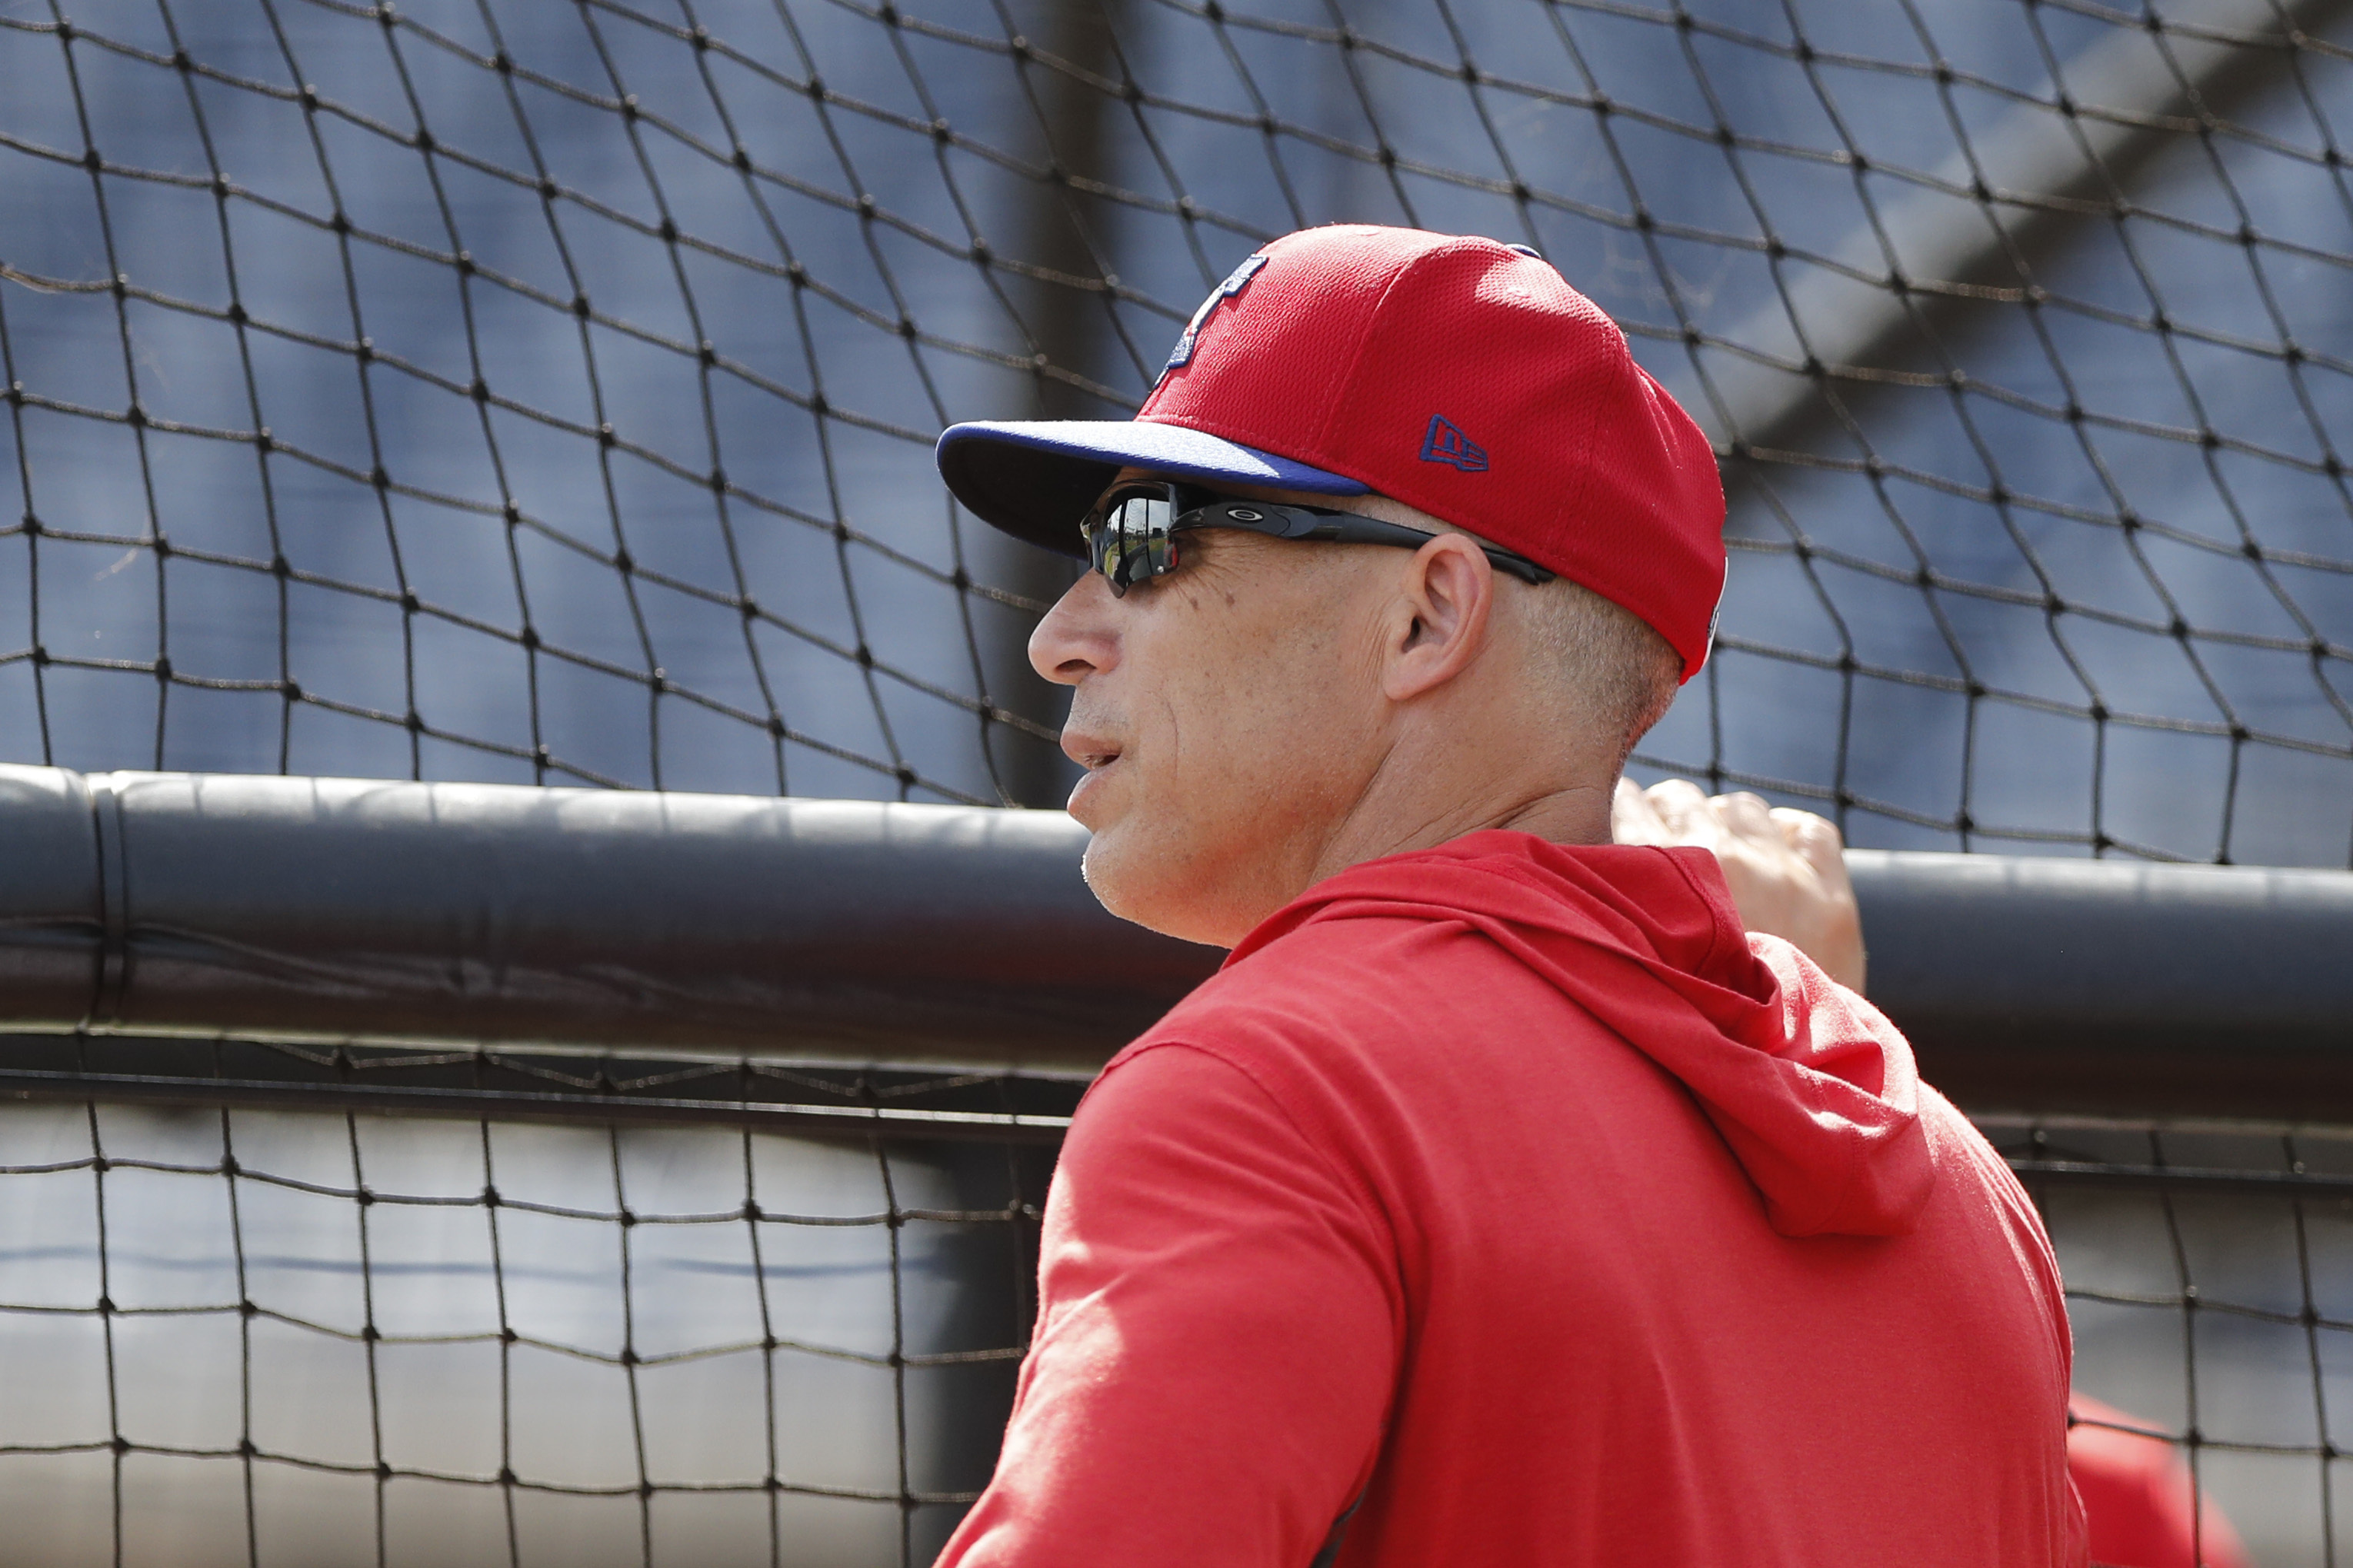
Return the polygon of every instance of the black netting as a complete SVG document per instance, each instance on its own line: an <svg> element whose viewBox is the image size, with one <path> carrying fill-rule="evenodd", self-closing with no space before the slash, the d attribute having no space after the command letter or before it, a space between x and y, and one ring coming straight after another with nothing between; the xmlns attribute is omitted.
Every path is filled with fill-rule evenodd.
<svg viewBox="0 0 2353 1568"><path fill-rule="evenodd" d="M90 1040L58 1042L53 1068L104 1077L114 1098L0 1106L0 1492L10 1562L76 1563L928 1563L992 1466L1028 1325L1052 1119L1007 1131L1008 1106L1042 1101L1066 1112L1076 1089L1032 1079L803 1073L765 1066ZM475 1121L359 1115L337 1100L399 1092L472 1095ZM794 1124L861 1110L901 1121L883 1134L812 1133ZM188 1069L235 1079L241 1104L186 1104ZM598 1123L595 1099L643 1112L650 1097L677 1125ZM295 1110L251 1103L272 1082L308 1100Z"/></svg>
<svg viewBox="0 0 2353 1568"><path fill-rule="evenodd" d="M2267 0L2041 4L1335 0L515 5L17 1L0 9L0 348L11 396L0 442L24 514L0 547L0 714L8 756L79 765L602 781L670 787L1052 801L1054 705L1021 665L1024 628L1061 573L954 513L924 448L952 417L1118 414L1134 405L1199 295L1264 237L1332 218L1406 222L1533 243L1614 315L1725 452L1736 558L1719 657L1648 745L1644 761L1837 811L1857 842L2344 865L2353 857L2348 504L2332 429L2347 401L2353 205L2333 124L2353 95L2344 5Z"/></svg>
<svg viewBox="0 0 2353 1568"><path fill-rule="evenodd" d="M2149 1123L2081 1118L1986 1118L1981 1123L2034 1194L2060 1255L2075 1341L2075 1388L2109 1407L2087 1418L2124 1431L2158 1436L2179 1453L2201 1487L2200 1521L2216 1506L2253 1562L2268 1568L2337 1563L2353 1494L2335 1423L2353 1411L2353 1134L2342 1129ZM2218 1563L2239 1560L2211 1535L2204 1546Z"/></svg>
<svg viewBox="0 0 2353 1568"><path fill-rule="evenodd" d="M0 1108L1 1492L14 1559L46 1563L924 1563L987 1475L1031 1315L1037 1208L1074 1081L814 1072L758 1064L81 1037L16 1054L8 1086L43 1098ZM2230 1530L2264 1568L2334 1563L2349 1480L2333 1425L2353 1393L2353 1134L2343 1130L1992 1117L1982 1123L2036 1195L2065 1269L2085 1417L2167 1445L2197 1478L2218 1563ZM371 1113L396 1093L474 1096L466 1111L396 1118ZM901 1120L875 1134L810 1131L845 1110ZM294 1109L261 1103L272 1088L304 1097Z"/></svg>

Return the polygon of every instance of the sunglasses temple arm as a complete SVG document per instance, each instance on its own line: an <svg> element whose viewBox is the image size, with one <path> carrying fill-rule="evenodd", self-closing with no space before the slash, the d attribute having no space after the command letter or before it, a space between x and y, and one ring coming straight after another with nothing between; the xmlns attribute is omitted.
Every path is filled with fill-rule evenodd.
<svg viewBox="0 0 2353 1568"><path fill-rule="evenodd" d="M1513 552L1486 545L1484 552L1495 568L1532 585L1541 585L1554 581L1556 574Z"/></svg>
<svg viewBox="0 0 2353 1568"><path fill-rule="evenodd" d="M1313 535L1344 542L1367 542L1418 549L1434 536L1421 530L1352 514L1322 517ZM1482 544L1482 549L1495 568L1534 586L1552 582L1556 574L1523 556L1499 547Z"/></svg>

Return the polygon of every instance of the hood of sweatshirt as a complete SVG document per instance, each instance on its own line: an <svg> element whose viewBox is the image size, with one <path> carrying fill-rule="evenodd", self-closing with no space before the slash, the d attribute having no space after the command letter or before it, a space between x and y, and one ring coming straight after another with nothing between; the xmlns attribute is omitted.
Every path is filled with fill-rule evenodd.
<svg viewBox="0 0 2353 1568"><path fill-rule="evenodd" d="M1786 941L1745 933L1714 855L1702 848L1556 845L1524 833L1496 830L1356 866L1320 883L1255 929L1226 961L1233 964L1311 921L1375 917L1448 921L1487 937L1681 1082L1702 1107L1761 1194L1770 1225L1784 1236L1892 1236L1910 1228L1936 1182L1934 1157L1919 1112L1919 1083L1910 1047L1880 1012L1829 978Z"/></svg>

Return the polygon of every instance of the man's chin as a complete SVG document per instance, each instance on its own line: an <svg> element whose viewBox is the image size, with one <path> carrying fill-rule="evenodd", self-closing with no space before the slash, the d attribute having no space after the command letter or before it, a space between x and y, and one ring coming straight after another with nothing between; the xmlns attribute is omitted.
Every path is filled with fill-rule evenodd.
<svg viewBox="0 0 2353 1568"><path fill-rule="evenodd" d="M1164 929L1155 916L1151 856L1137 856L1116 823L1088 824L1092 834L1082 862L1082 872L1089 889L1110 913L1121 919L1158 931Z"/></svg>
<svg viewBox="0 0 2353 1568"><path fill-rule="evenodd" d="M1112 828L1082 820L1089 827L1091 836L1082 858L1082 872L1090 889L1108 910L1124 918L1130 918L1121 906L1124 870Z"/></svg>
<svg viewBox="0 0 2353 1568"><path fill-rule="evenodd" d="M1220 941L1209 910L1182 879L1183 866L1170 849L1138 841L1137 835L1109 828L1093 833L1082 865L1087 886L1108 912L1122 920L1168 937L1211 946L1229 946L1230 941Z"/></svg>

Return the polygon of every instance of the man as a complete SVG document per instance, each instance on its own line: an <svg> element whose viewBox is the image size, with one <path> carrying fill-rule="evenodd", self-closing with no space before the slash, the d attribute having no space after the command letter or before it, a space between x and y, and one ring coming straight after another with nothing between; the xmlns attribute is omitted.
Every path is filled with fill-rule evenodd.
<svg viewBox="0 0 2353 1568"><path fill-rule="evenodd" d="M1707 656L1724 571L1721 493L1705 441L1601 314L1530 251L1412 231L1337 226L1286 237L1249 259L1202 305L1135 422L957 426L940 443L947 483L985 521L1091 563L1032 637L1032 661L1074 693L1063 749L1088 769L1070 807L1091 829L1089 883L1115 914L1232 952L1223 970L1111 1064L1075 1119L1047 1208L1039 1326L997 1474L942 1558L960 1568L1186 1564L2032 1564L2082 1562L2082 1524L2064 1475L2068 1335L2046 1238L2002 1163L1931 1089L1887 1021L1779 939L1745 937L1710 854L1609 844L1612 793L1629 749Z"/></svg>

